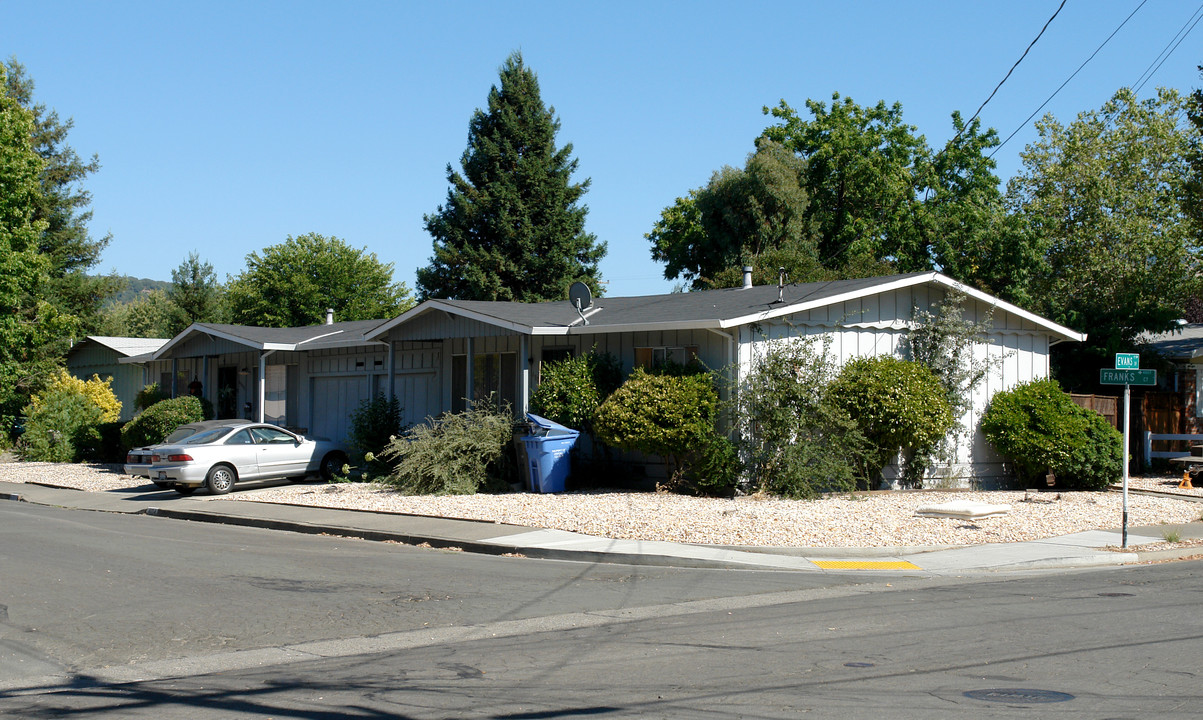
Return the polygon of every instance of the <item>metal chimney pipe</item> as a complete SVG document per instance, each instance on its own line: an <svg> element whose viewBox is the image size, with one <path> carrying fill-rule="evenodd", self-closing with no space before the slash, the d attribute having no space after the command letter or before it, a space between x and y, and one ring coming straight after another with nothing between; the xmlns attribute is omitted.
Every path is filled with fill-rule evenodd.
<svg viewBox="0 0 1203 720"><path fill-rule="evenodd" d="M777 302L783 302L783 294L786 278L786 269L782 266L779 270L779 283L778 287L779 291Z"/></svg>
<svg viewBox="0 0 1203 720"><path fill-rule="evenodd" d="M742 269L743 275L743 280L742 289L748 289L753 287L752 277L753 267L749 265L745 265Z"/></svg>
<svg viewBox="0 0 1203 720"><path fill-rule="evenodd" d="M331 308L326 308L326 325L332 325L334 322L334 310Z"/></svg>

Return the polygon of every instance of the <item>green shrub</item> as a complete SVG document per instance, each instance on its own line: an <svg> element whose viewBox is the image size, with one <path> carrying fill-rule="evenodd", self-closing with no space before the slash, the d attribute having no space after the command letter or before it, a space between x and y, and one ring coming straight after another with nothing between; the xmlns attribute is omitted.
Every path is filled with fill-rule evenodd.
<svg viewBox="0 0 1203 720"><path fill-rule="evenodd" d="M1034 483L1050 469L1056 474L1058 484L1070 488L1094 490L1104 488L1122 475L1123 450L1122 436L1099 413L1079 407L1053 380L1045 379L1022 384L1012 389L995 394L981 421L981 431L997 451L1011 462L1020 481L1026 484Z"/></svg>
<svg viewBox="0 0 1203 720"><path fill-rule="evenodd" d="M579 430L590 431L594 414L599 405L621 384L621 370L618 361L611 354L590 353L543 365L541 381L530 399L531 412L563 425Z"/></svg>
<svg viewBox="0 0 1203 720"><path fill-rule="evenodd" d="M158 383L151 383L143 387L135 396L135 406L138 411L143 411L155 404L164 400L170 399L170 394L160 389Z"/></svg>
<svg viewBox="0 0 1203 720"><path fill-rule="evenodd" d="M859 477L857 471L864 466L869 447L866 439L846 412L826 401L824 392L836 374L836 362L829 352L830 341L804 340L771 344L755 361L736 397L741 431L740 447L747 464L751 492L764 491L792 498L812 498L822 493L855 490Z"/></svg>
<svg viewBox="0 0 1203 720"><path fill-rule="evenodd" d="M502 491L508 489L508 482L516 470L507 461L507 452L512 436L513 419L508 409L499 411L482 404L464 412L444 415L412 427L390 442L383 454L395 469L380 482L408 494L472 494L482 491Z"/></svg>
<svg viewBox="0 0 1203 720"><path fill-rule="evenodd" d="M698 467L718 462L720 467L726 463L721 460L722 445L715 440L719 400L710 376L705 374L667 375L652 374L640 368L599 407L594 416L594 431L598 441L625 450L634 450L662 456L670 465L672 485L689 484L700 491L700 485L715 482L706 478L700 484L696 475ZM707 457L707 450L721 452L719 457Z"/></svg>
<svg viewBox="0 0 1203 720"><path fill-rule="evenodd" d="M189 396L184 396L158 402L127 423L122 429L121 434L122 443L126 449L161 443L171 432L181 425L206 419L205 411L200 398Z"/></svg>
<svg viewBox="0 0 1203 720"><path fill-rule="evenodd" d="M54 462L75 462L78 458L77 443L81 440L87 441L88 434L100 423L104 411L83 393L69 390L42 395L36 408L31 405L26 408L25 432L17 443L18 453L23 460Z"/></svg>
<svg viewBox="0 0 1203 720"><path fill-rule="evenodd" d="M56 375L47 383L46 387L31 397L31 402L26 414L38 408L43 399L62 394L77 394L87 398L101 410L100 422L115 422L120 415L122 405L111 389L112 376L102 381L97 374L93 374L91 379L86 381L79 379L60 369Z"/></svg>
<svg viewBox="0 0 1203 720"><path fill-rule="evenodd" d="M405 428L402 418L402 407L395 397L386 397L381 393L373 398L365 400L350 415L350 440L352 445L365 459L372 471L371 475L387 472L388 468L381 455L393 438L402 434Z"/></svg>
<svg viewBox="0 0 1203 720"><path fill-rule="evenodd" d="M867 456L864 475L869 478L879 478L882 470L899 452L903 452L902 484L920 488L925 467L911 459L928 457L956 423L943 388L934 374L921 364L890 356L853 359L846 363L828 389L828 400L848 414L874 448Z"/></svg>

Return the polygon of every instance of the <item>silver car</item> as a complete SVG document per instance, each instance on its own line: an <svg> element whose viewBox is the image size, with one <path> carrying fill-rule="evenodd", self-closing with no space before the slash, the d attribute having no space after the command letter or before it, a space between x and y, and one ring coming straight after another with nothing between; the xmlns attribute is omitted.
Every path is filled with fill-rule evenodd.
<svg viewBox="0 0 1203 720"><path fill-rule="evenodd" d="M173 431L159 444L131 449L127 454L126 461L123 467L124 472L132 476L151 480L150 468L152 464L152 459L157 447L167 444L174 444L202 431L218 427L246 424L247 420L233 419L199 421L180 425ZM163 488L169 487L164 483L154 480L155 484Z"/></svg>
<svg viewBox="0 0 1203 720"><path fill-rule="evenodd" d="M300 480L318 474L329 481L347 461L346 446L324 439L311 439L272 425L242 421L236 425L212 428L186 438L178 443L156 446L149 471L152 480L186 495L204 485L214 494L228 493L238 481L281 479Z"/></svg>

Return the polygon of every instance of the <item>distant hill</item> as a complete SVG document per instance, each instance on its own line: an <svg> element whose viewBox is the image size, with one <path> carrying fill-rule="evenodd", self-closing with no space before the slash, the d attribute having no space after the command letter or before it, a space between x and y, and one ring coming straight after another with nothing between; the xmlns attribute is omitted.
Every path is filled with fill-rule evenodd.
<svg viewBox="0 0 1203 720"><path fill-rule="evenodd" d="M126 289L116 294L105 303L105 307L123 303L127 303L138 298L143 294L157 289L165 291L172 286L172 282L125 276L116 276L127 283Z"/></svg>

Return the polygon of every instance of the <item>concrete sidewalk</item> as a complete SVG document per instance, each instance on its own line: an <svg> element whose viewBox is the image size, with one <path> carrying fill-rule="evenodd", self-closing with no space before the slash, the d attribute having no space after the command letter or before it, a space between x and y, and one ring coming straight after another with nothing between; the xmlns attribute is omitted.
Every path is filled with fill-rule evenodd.
<svg viewBox="0 0 1203 720"><path fill-rule="evenodd" d="M513 554L537 558L659 566L808 571L890 571L911 573L944 574L1118 565L1203 554L1203 547L1140 553L1104 550L1122 545L1120 530L1084 532L1036 541L939 549L925 548L729 548L678 543L611 539L568 532L466 520L255 502L222 501L202 496L182 497L172 491L148 492L90 492L32 484L0 482L0 498L73 509L133 514L316 534L328 534L493 554ZM1174 531L1183 539L1203 538L1203 522L1185 525L1129 528L1128 546L1163 542L1165 532Z"/></svg>

